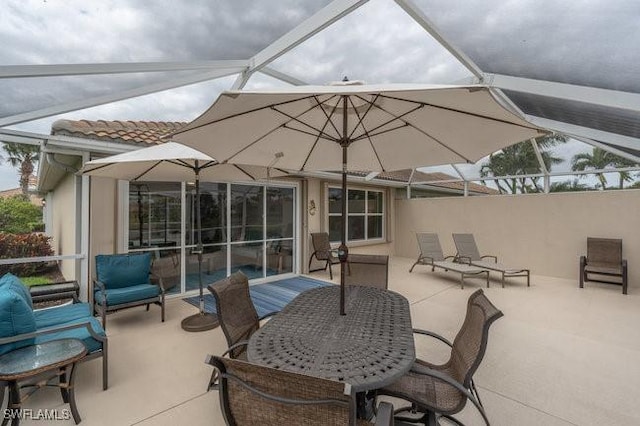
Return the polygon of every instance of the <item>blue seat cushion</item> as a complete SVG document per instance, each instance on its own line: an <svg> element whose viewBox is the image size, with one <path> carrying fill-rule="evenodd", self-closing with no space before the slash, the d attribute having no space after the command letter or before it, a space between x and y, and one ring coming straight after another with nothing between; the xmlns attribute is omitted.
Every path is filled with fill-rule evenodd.
<svg viewBox="0 0 640 426"><path fill-rule="evenodd" d="M143 253L141 254L132 254L96 255L96 276L97 280L103 283L107 289L114 289L150 283L149 277L151 269L151 253Z"/></svg>
<svg viewBox="0 0 640 426"><path fill-rule="evenodd" d="M79 319L88 318L92 316L90 304L84 303L76 303L74 304L62 305L60 306L44 309L34 311L34 315L37 329L53 327L58 326L59 324Z"/></svg>
<svg viewBox="0 0 640 426"><path fill-rule="evenodd" d="M159 286L152 284L141 284L124 288L114 288L106 290L106 302L107 306L113 306L142 300L152 298L159 296L160 292ZM103 291L95 291L94 299L97 304L102 304L104 299Z"/></svg>
<svg viewBox="0 0 640 426"><path fill-rule="evenodd" d="M31 295L28 287L24 285L20 279L16 276L10 273L5 273L0 280L0 288L6 288L10 289L15 292L22 297L31 309L33 309L33 304Z"/></svg>
<svg viewBox="0 0 640 426"><path fill-rule="evenodd" d="M74 329L58 332L43 334L36 337L35 343L41 343L66 338L73 338L81 340L85 345L89 354L101 349L102 349L102 342L94 339L86 327L80 327ZM82 323L86 322L90 322L92 328L99 336L106 336L106 335L98 319L94 317L89 316L62 323L56 325L60 327Z"/></svg>
<svg viewBox="0 0 640 426"><path fill-rule="evenodd" d="M0 288L0 338L15 336L21 334L36 332L36 325L33 311L21 295L5 285ZM31 338L16 342L0 345L0 355L25 346L32 345L35 339Z"/></svg>

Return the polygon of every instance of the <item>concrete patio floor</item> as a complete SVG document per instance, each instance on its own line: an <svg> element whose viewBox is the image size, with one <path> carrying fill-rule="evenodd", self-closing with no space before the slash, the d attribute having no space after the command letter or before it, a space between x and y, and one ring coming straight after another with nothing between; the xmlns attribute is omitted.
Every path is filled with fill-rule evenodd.
<svg viewBox="0 0 640 426"><path fill-rule="evenodd" d="M491 329L487 354L474 378L492 424L497 426L530 425L560 426L573 425L640 425L640 407L637 396L640 380L640 294L632 283L629 296L622 296L620 287L587 283L586 289L579 289L576 281L533 275L529 289L522 278L513 278L503 290L495 276L486 294L505 314ZM167 322L161 323L157 306L148 313L142 308L115 313L108 318L110 386L106 392L101 390L101 364L99 360L80 364L77 374L77 402L84 425L224 425L216 391L204 392L212 369L203 362L207 353L222 353L227 346L220 328L202 333L186 333L180 329L180 320L194 312L194 307L175 298L167 303ZM452 339L462 323L468 295L485 284L481 279L468 279L462 291L455 275L418 266L412 274L407 273L414 259L392 258L389 288L402 294L411 302L413 327L430 329ZM55 389L42 389L26 402L26 408L66 408ZM418 357L442 361L447 351L425 340L416 340ZM472 408L468 406L460 417L467 425L483 424ZM313 277L328 280L328 273L316 272ZM70 420L54 422L61 425L74 423ZM22 424L44 424L37 421Z"/></svg>

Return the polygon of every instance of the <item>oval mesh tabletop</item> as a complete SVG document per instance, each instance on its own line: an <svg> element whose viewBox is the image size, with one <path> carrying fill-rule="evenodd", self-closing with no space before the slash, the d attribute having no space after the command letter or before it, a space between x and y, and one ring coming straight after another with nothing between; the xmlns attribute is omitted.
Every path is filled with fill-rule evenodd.
<svg viewBox="0 0 640 426"><path fill-rule="evenodd" d="M346 382L358 392L382 387L396 380L409 370L415 359L415 353L409 305L404 297L394 292L370 287L350 286L346 287L346 316L339 316L339 286L329 286L306 291L297 297L250 338L248 349L248 361L275 368Z"/></svg>

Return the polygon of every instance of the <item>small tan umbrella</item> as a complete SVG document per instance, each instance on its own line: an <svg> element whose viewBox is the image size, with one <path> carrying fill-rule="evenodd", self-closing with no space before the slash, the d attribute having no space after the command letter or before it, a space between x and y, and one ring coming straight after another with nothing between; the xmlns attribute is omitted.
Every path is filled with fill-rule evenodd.
<svg viewBox="0 0 640 426"><path fill-rule="evenodd" d="M199 184L201 178L210 181L228 181L257 180L287 175L283 170L254 165L220 164L213 158L193 148L174 142L165 143L125 153L90 161L85 164L78 173L93 176L115 178L134 182L139 181L189 181L195 179L197 235L197 248L193 253L198 254L198 267L200 306L199 313L185 318L182 322L182 328L187 331L202 331L214 328L217 324L216 317L204 311L204 299L202 277L202 259L203 249L201 231L200 192Z"/></svg>

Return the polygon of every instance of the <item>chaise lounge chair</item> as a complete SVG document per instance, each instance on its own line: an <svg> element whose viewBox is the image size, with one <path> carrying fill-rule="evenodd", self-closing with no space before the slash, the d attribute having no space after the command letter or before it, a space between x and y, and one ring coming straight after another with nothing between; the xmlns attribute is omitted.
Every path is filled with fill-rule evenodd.
<svg viewBox="0 0 640 426"><path fill-rule="evenodd" d="M487 287L489 286L489 271L483 269L479 267L453 262L454 256L444 257L442 249L439 240L438 235L434 233L418 233L416 234L420 250L420 254L416 262L414 263L409 272L412 272L414 267L419 264L424 265L431 266L434 272L436 267L449 271L455 272L460 274L460 282L461 288L464 288L464 278L482 275L486 275ZM453 259L448 262L449 258Z"/></svg>
<svg viewBox="0 0 640 426"><path fill-rule="evenodd" d="M502 264L497 262L497 257L492 255L480 256L473 234L453 234L453 238L457 251L456 260L474 266L501 273L502 288L505 288L505 277L526 277L528 288L530 285L530 273L529 269L510 268ZM491 257L493 261L484 260Z"/></svg>

